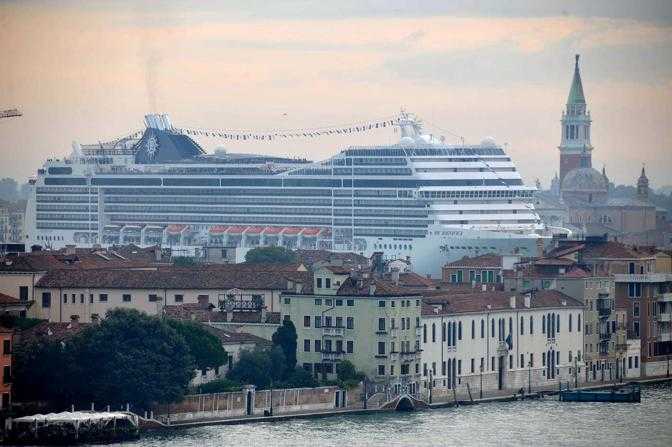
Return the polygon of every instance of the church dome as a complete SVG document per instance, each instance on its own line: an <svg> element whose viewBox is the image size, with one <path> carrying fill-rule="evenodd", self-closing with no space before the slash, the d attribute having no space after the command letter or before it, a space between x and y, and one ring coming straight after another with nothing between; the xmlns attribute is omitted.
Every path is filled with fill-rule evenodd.
<svg viewBox="0 0 672 447"><path fill-rule="evenodd" d="M562 181L561 190L564 192L607 192L608 188L607 180L605 176L595 169L586 167L574 169L567 173Z"/></svg>

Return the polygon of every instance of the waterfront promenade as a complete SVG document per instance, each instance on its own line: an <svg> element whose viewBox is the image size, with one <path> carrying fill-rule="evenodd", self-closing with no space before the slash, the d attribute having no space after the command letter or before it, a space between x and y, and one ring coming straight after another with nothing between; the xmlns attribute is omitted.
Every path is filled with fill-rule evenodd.
<svg viewBox="0 0 672 447"><path fill-rule="evenodd" d="M357 415L381 413L394 411L381 405L363 407L362 402L345 408L338 408L307 411L296 411L268 416L260 415L211 418L198 416L197 412L191 419L171 422L168 415L162 415L160 420L144 420L142 426L146 429L152 430L174 428L189 428L213 425L235 425L286 421L297 419L315 419L336 416ZM430 409L466 406L490 403L545 398L544 396L555 396L558 392L558 385L534 388L531 394L519 394L510 390L498 390L485 393L482 398L472 392L472 399L463 391L456 393L453 398L433 398L431 403L427 402ZM580 383L577 389L588 390L609 388L619 383L611 382L600 382ZM672 383L672 377L664 376L631 380L641 384ZM563 387L567 386L563 382Z"/></svg>

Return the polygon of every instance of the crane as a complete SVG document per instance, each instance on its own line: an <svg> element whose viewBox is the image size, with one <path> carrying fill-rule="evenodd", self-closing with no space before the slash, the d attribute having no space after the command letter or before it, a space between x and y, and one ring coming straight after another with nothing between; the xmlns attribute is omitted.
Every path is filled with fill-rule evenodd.
<svg viewBox="0 0 672 447"><path fill-rule="evenodd" d="M15 109L1 110L0 111L0 119L4 118L19 117L23 115L18 109L14 108Z"/></svg>

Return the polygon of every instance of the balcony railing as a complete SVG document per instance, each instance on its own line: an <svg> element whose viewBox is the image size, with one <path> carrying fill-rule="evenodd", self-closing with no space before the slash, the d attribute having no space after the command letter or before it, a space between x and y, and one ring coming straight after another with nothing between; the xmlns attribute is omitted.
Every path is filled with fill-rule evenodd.
<svg viewBox="0 0 672 447"><path fill-rule="evenodd" d="M663 282L672 281L672 273L647 273L643 274L614 274L614 281L617 283L629 282L650 283L658 283Z"/></svg>
<svg viewBox="0 0 672 447"><path fill-rule="evenodd" d="M322 360L325 361L329 361L334 362L342 359L344 355L344 351L323 351L322 354Z"/></svg>
<svg viewBox="0 0 672 447"><path fill-rule="evenodd" d="M604 318L608 317L611 313L611 308L609 307L598 307L598 315L600 318Z"/></svg>
<svg viewBox="0 0 672 447"><path fill-rule="evenodd" d="M666 313L659 313L657 317L658 322L663 322L667 323L672 322L672 313L668 313L670 312Z"/></svg>
<svg viewBox="0 0 672 447"><path fill-rule="evenodd" d="M611 333L609 332L600 332L599 335L599 339L602 341L607 341L611 339Z"/></svg>
<svg viewBox="0 0 672 447"><path fill-rule="evenodd" d="M669 293L664 293L659 295L657 299L658 302L672 302L672 292L667 292Z"/></svg>
<svg viewBox="0 0 672 447"><path fill-rule="evenodd" d="M341 327L323 327L323 335L326 336L333 336L340 337L344 336L345 330L345 328Z"/></svg>
<svg viewBox="0 0 672 447"><path fill-rule="evenodd" d="M659 342L668 342L672 341L672 333L670 332L661 332L663 333L659 333L657 338Z"/></svg>

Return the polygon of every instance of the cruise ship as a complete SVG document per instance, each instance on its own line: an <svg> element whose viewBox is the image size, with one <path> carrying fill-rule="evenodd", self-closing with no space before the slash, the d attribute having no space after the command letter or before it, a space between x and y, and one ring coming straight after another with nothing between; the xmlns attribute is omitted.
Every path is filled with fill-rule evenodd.
<svg viewBox="0 0 672 447"><path fill-rule="evenodd" d="M58 249L71 243L80 246L123 244L160 245L199 257L204 247L238 247L243 251L257 246L280 245L293 248L353 251L368 256L383 251L385 258L409 261L414 271L436 276L445 262L491 252L523 256L536 254L543 239L543 225L531 202L536 187L526 186L510 157L492 138L475 145L448 145L441 139L423 132L421 121L412 114L402 112L394 122L400 132L398 144L348 147L324 161L218 151L210 155L189 135L173 126L167 115L146 115L144 131L109 142L90 145L73 144L72 154L64 159L49 159L38 171L26 209L27 244Z"/></svg>

